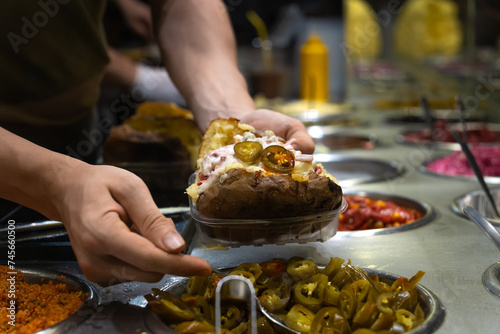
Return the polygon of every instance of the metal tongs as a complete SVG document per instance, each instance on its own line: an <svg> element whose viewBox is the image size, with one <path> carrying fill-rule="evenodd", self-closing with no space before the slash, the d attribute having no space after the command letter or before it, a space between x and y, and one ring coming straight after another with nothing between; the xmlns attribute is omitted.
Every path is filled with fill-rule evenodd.
<svg viewBox="0 0 500 334"><path fill-rule="evenodd" d="M216 334L221 333L221 302L225 300L239 300L246 301L250 308L249 312L250 316L250 325L252 334L257 334L257 308L266 318L270 322L271 327L279 333L288 334L299 334L301 333L288 327L284 324L282 319L267 312L260 302L257 297L252 283L247 278L240 276L226 276L218 283L215 294L215 300L216 304L215 313L216 317L215 328Z"/></svg>

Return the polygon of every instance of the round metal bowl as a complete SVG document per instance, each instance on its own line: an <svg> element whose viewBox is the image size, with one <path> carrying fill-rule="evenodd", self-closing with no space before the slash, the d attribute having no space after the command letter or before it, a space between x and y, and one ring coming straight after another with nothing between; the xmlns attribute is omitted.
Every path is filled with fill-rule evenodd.
<svg viewBox="0 0 500 334"><path fill-rule="evenodd" d="M463 211L466 206L470 206L475 209L491 222L494 226L500 226L500 219L496 218L492 218L496 216L486 195L482 189L476 190L457 197L453 201L450 207L453 212L462 217L467 218ZM495 188L490 188L490 192L498 207L500 207L500 187Z"/></svg>
<svg viewBox="0 0 500 334"><path fill-rule="evenodd" d="M417 288L419 301L426 318L424 322L414 329L406 333L409 334L427 334L435 332L440 327L444 320L445 316L445 311L444 306L434 293L418 283ZM362 268L367 272L368 275L377 274L382 281L386 281L390 284L399 278L399 276L389 273L376 270Z"/></svg>
<svg viewBox="0 0 500 334"><path fill-rule="evenodd" d="M476 177L473 175L456 175L440 173L432 171L428 167L429 164L436 160L445 157L441 155L440 156L434 157L426 161L419 167L419 171L425 174L431 175L443 178L450 179L478 182ZM492 176L484 176L485 182L491 184L500 184L500 177Z"/></svg>
<svg viewBox="0 0 500 334"><path fill-rule="evenodd" d="M321 163L325 169L327 171L336 178L342 187L348 187L353 185L374 182L391 180L400 177L406 172L406 168L401 164L394 161L390 161L370 159L349 157L349 156L333 154L314 154L315 161Z"/></svg>
<svg viewBox="0 0 500 334"><path fill-rule="evenodd" d="M488 268L483 275L482 279L483 283L483 284L487 290L497 297L500 298L500 262L497 262Z"/></svg>
<svg viewBox="0 0 500 334"><path fill-rule="evenodd" d="M60 322L52 326L35 333L38 334L52 334L65 333L69 330L76 327L92 316L94 314L98 304L98 299L99 299L95 290L89 283L73 275L62 272L52 270L29 267L17 267L16 269L21 271L24 275L24 281L34 284L45 284L51 281L55 284L63 283L66 284L68 291L82 291L86 296L80 308L72 315Z"/></svg>
<svg viewBox="0 0 500 334"><path fill-rule="evenodd" d="M396 195L373 192L355 191L344 191L344 195L359 196L367 197L373 200L389 201L405 208L413 209L420 213L422 217L420 219L410 223L396 227L379 228L375 229L350 231L338 231L337 234L339 237L348 236L353 236L360 237L385 234L402 232L405 231L420 227L434 220L437 215L432 206L427 203L418 201L405 197Z"/></svg>
<svg viewBox="0 0 500 334"><path fill-rule="evenodd" d="M438 149L451 150L460 150L461 148L457 142L453 141L452 142L446 141L434 141L431 139L425 139L415 140L410 138L410 136L415 135L425 135L430 136L430 131L427 127L415 129L412 129L404 131L396 136L396 142L403 144L414 145L425 145L432 146ZM484 126L484 123L467 123L467 132L472 131L480 131L482 126ZM496 134L497 138L500 138L500 130L498 125L487 123L488 129ZM461 124L449 124L447 128L449 130L455 130L461 134L462 130ZM468 144L498 144L500 140L492 142L477 142L473 143L471 142Z"/></svg>
<svg viewBox="0 0 500 334"><path fill-rule="evenodd" d="M384 121L388 124L403 125L411 124L417 126L421 125L425 127L426 121L425 116L420 106L416 107L406 109L404 114L399 113L395 113L386 117ZM434 119L443 119L450 123L460 123L460 111L457 109L433 109L429 111ZM484 122L486 119L486 113L478 110L473 111L468 109L467 122L472 123Z"/></svg>
<svg viewBox="0 0 500 334"><path fill-rule="evenodd" d="M375 148L377 142L377 138L374 134L369 136L344 133L337 131L331 131L322 127L314 126L308 128L308 132L311 136L317 146L324 146L328 150L353 149L359 148L366 149L371 149Z"/></svg>
<svg viewBox="0 0 500 334"><path fill-rule="evenodd" d="M418 295L418 299L426 318L425 321L416 328L406 333L409 334L427 334L435 332L440 327L444 320L445 316L445 310L442 303L435 294L420 284L418 284L417 287ZM155 314L147 307L145 308L146 316L146 322L149 328L169 333L174 333L170 328L161 322ZM161 288L161 290L167 291L179 297L185 291L189 278L185 277L176 280ZM391 284L400 277L393 274L372 269L362 268L369 275L377 274L381 281ZM230 268L219 268L219 272L224 272L229 271ZM317 266L322 270L325 266Z"/></svg>

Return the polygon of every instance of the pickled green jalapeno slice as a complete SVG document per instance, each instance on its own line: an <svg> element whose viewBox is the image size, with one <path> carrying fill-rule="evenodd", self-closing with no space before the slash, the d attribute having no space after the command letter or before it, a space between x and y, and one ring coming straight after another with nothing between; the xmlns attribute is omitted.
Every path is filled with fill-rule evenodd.
<svg viewBox="0 0 500 334"><path fill-rule="evenodd" d="M262 157L262 162L264 166L273 171L281 173L287 173L292 171L295 165L295 157L293 153L282 146L278 145L270 145L263 150Z"/></svg>
<svg viewBox="0 0 500 334"><path fill-rule="evenodd" d="M314 318L315 314L304 306L300 304L295 304L287 313L284 319L285 324L289 327L293 329L302 333L309 333L311 325Z"/></svg>
<svg viewBox="0 0 500 334"><path fill-rule="evenodd" d="M340 293L339 289L335 286L331 285L331 283L327 281L327 285L325 287L324 294L324 298L323 302L326 304L332 305L333 306L337 306L338 304Z"/></svg>
<svg viewBox="0 0 500 334"><path fill-rule="evenodd" d="M317 265L313 261L304 259L297 259L289 262L286 269L287 273L294 278L303 279L307 278L319 272Z"/></svg>
<svg viewBox="0 0 500 334"><path fill-rule="evenodd" d="M377 299L376 303L377 307L380 312L392 315L394 312L392 308L394 301L393 293L391 292L383 292Z"/></svg>
<svg viewBox="0 0 500 334"><path fill-rule="evenodd" d="M353 318L357 309L358 302L357 298L353 292L352 290L347 287L340 291L339 300L340 305L340 309L342 313L346 319L350 319Z"/></svg>
<svg viewBox="0 0 500 334"><path fill-rule="evenodd" d="M355 314L352 321L353 323L363 327L367 327L368 328L376 321L378 314L376 303L374 300L367 300L359 309Z"/></svg>
<svg viewBox="0 0 500 334"><path fill-rule="evenodd" d="M242 263L232 270L235 271L243 271L250 272L254 277L256 281L260 276L262 273L262 269L260 265L256 263Z"/></svg>
<svg viewBox="0 0 500 334"><path fill-rule="evenodd" d="M405 331L408 331L414 328L417 324L417 319L415 315L409 311L404 309L400 309L395 312L396 319L396 323L402 325Z"/></svg>
<svg viewBox="0 0 500 334"><path fill-rule="evenodd" d="M349 285L349 287L357 298L359 302L364 302L366 299L371 288L371 283L366 280L357 280Z"/></svg>
<svg viewBox="0 0 500 334"><path fill-rule="evenodd" d="M208 277L202 276L191 276L188 281L186 291L189 295L202 295L207 288L208 284Z"/></svg>
<svg viewBox="0 0 500 334"><path fill-rule="evenodd" d="M153 288L152 290L155 295L160 297L160 299L155 298L153 295L146 295L145 297L148 301L148 303L151 307L163 320L167 321L171 320L178 321L187 321L195 319L195 314L190 307L179 298L167 292L163 291L159 289Z"/></svg>
<svg viewBox="0 0 500 334"><path fill-rule="evenodd" d="M296 302L300 304L309 308L315 308L321 305L323 301L324 297L324 291L326 286L328 282L328 278L325 274L318 273L308 278L298 282L294 288L294 297Z"/></svg>
<svg viewBox="0 0 500 334"><path fill-rule="evenodd" d="M245 162L254 162L260 159L261 155L262 155L263 149L262 145L258 142L254 141L244 141L234 144L234 151L237 157L241 160Z"/></svg>
<svg viewBox="0 0 500 334"><path fill-rule="evenodd" d="M324 307L317 312L312 321L309 334L337 333L340 334L346 334L351 333L351 329L348 322L342 315L339 309L335 307Z"/></svg>
<svg viewBox="0 0 500 334"><path fill-rule="evenodd" d="M227 275L230 276L240 276L246 278L255 286L256 281L255 277L251 272L243 270L233 270Z"/></svg>
<svg viewBox="0 0 500 334"><path fill-rule="evenodd" d="M221 316L221 327L224 328L231 329L235 327L240 323L242 322L242 319L243 313L240 309L233 305L230 305L227 309L226 308Z"/></svg>
<svg viewBox="0 0 500 334"><path fill-rule="evenodd" d="M279 311L283 310L287 305L290 298L290 294L286 295L281 290L277 289L268 289L264 291L258 298L264 308L268 311L273 313Z"/></svg>

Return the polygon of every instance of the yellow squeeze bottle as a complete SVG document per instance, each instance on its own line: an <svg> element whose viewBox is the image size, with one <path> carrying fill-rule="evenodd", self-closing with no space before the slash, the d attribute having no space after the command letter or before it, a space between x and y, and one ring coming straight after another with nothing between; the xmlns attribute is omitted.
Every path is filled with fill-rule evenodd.
<svg viewBox="0 0 500 334"><path fill-rule="evenodd" d="M328 49L322 42L318 34L312 33L307 42L302 46L300 54L301 66L301 76L300 97L305 100L326 101L328 100Z"/></svg>

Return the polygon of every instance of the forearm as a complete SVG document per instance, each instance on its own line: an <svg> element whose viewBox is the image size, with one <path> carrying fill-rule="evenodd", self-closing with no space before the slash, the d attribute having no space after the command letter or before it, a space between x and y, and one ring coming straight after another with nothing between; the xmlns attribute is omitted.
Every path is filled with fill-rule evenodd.
<svg viewBox="0 0 500 334"><path fill-rule="evenodd" d="M0 197L6 199L13 201L31 208L39 212L52 219L59 219L56 206L58 193L57 188L59 182L63 179L65 172L85 164L78 160L48 150L34 144L1 128L0 129L0 159L1 163L0 182Z"/></svg>
<svg viewBox="0 0 500 334"><path fill-rule="evenodd" d="M110 62L106 68L103 79L102 83L105 85L114 85L126 90L130 90L133 86L137 73L137 67L135 63L129 58L120 53L112 48L108 48L108 55L110 59Z"/></svg>
<svg viewBox="0 0 500 334"><path fill-rule="evenodd" d="M246 82L238 69L235 40L231 25L223 2L219 0L169 0L165 1L157 0L152 2L157 35L167 68L173 80L195 114L200 127L205 130L210 120L219 117L234 117L254 110L253 100L248 93Z"/></svg>

